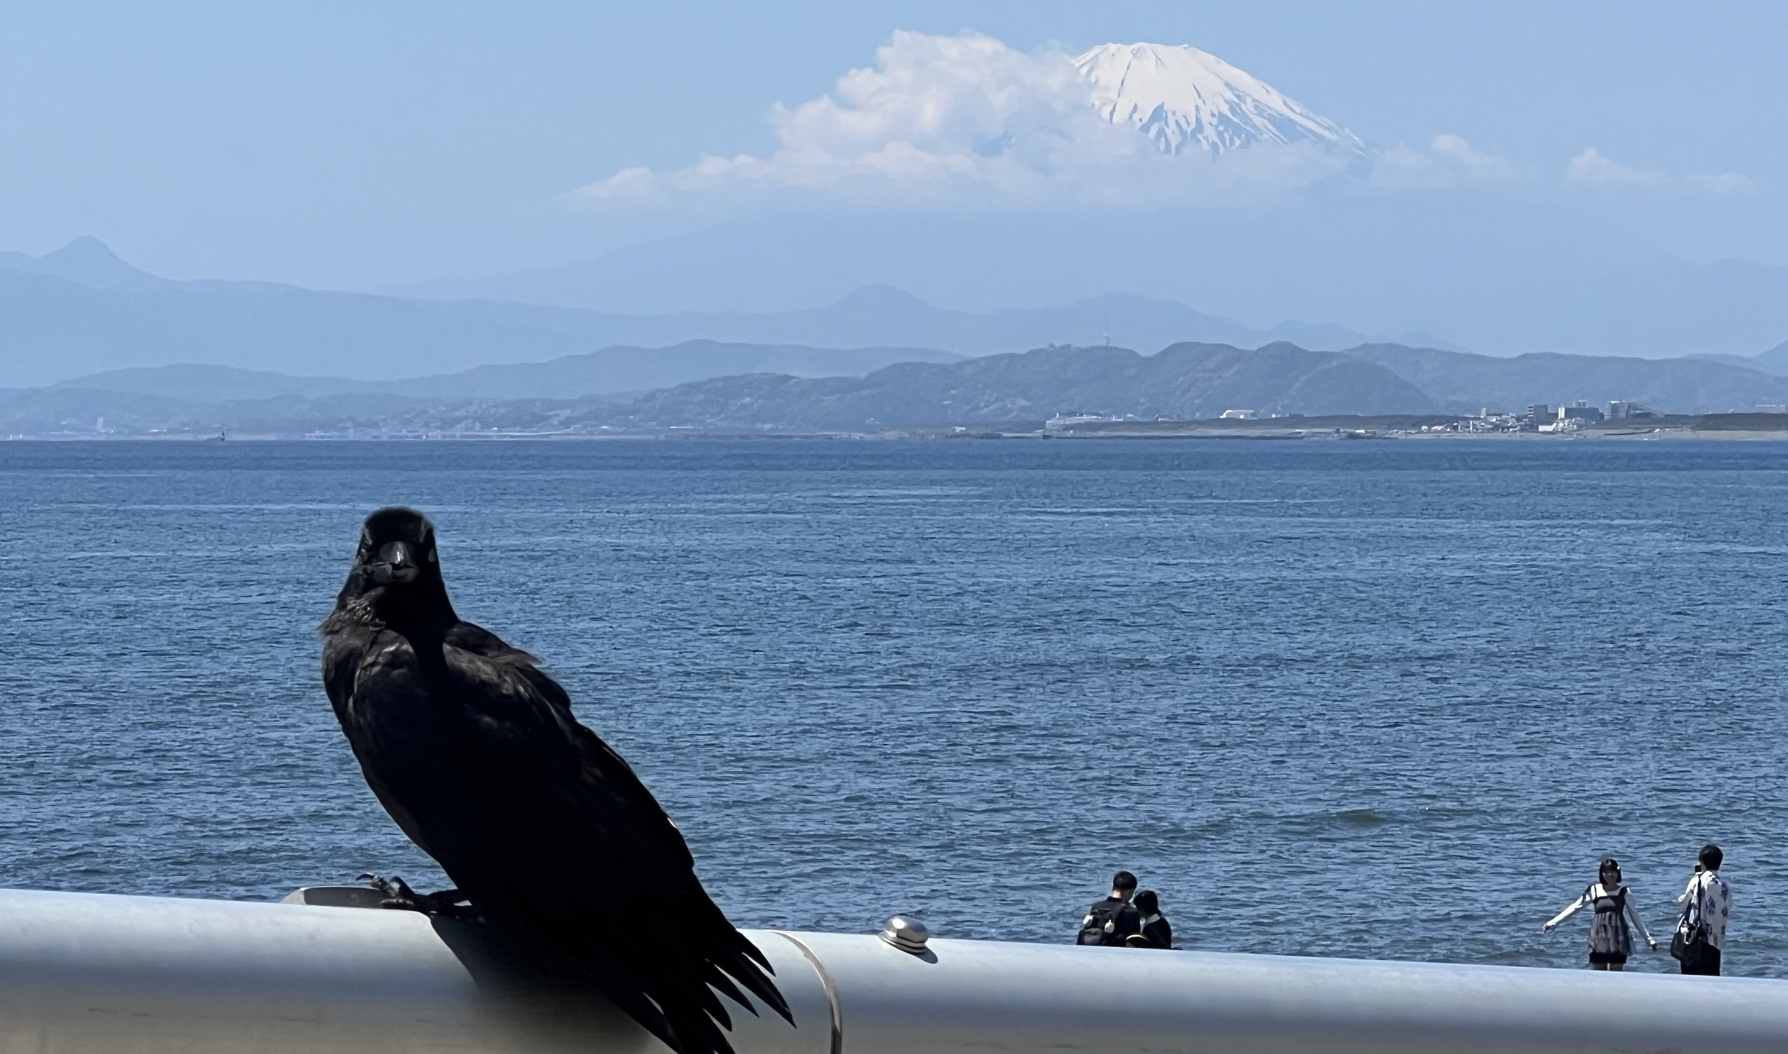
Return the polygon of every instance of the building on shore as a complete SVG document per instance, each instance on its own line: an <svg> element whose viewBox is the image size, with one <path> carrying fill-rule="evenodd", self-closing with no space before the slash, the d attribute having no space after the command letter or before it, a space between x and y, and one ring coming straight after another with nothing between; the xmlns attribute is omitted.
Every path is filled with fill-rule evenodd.
<svg viewBox="0 0 1788 1054"><path fill-rule="evenodd" d="M1586 401L1578 400L1572 406L1559 408L1557 418L1558 422L1575 421L1579 427L1584 425L1600 423L1605 419L1601 410L1590 406Z"/></svg>
<svg viewBox="0 0 1788 1054"><path fill-rule="evenodd" d="M1657 411L1641 403L1630 401L1610 401L1606 419L1613 420L1636 419L1649 419L1661 416Z"/></svg>

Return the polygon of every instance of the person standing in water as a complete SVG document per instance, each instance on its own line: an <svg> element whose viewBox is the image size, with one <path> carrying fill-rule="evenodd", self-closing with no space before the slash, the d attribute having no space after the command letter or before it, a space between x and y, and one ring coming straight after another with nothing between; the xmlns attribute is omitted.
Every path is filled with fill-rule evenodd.
<svg viewBox="0 0 1788 1054"><path fill-rule="evenodd" d="M1731 889L1719 873L1723 860L1723 852L1718 845L1709 843L1701 849L1696 867L1685 891L1677 900L1686 906L1680 928L1687 926L1689 932L1697 935L1681 957L1682 974L1717 976L1721 973L1723 950L1732 901Z"/></svg>
<svg viewBox="0 0 1788 1054"><path fill-rule="evenodd" d="M1543 924L1543 932L1551 932L1563 921L1584 907L1592 907L1594 912L1589 935L1589 962L1593 970L1622 971L1632 950L1632 941L1628 918L1644 937L1653 952L1658 943L1652 938L1637 911L1629 888L1623 885L1619 862L1611 857L1601 860L1597 882L1588 886L1580 896L1556 916Z"/></svg>

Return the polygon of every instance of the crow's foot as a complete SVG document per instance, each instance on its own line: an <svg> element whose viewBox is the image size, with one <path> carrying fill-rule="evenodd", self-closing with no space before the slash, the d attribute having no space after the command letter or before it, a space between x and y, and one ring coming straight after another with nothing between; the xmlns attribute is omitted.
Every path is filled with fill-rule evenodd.
<svg viewBox="0 0 1788 1054"><path fill-rule="evenodd" d="M392 876L388 879L375 873L364 873L358 877L387 898L380 903L383 908L418 911L425 914L456 918L473 917L477 911L469 904L467 896L455 888L428 894L417 894L400 876Z"/></svg>

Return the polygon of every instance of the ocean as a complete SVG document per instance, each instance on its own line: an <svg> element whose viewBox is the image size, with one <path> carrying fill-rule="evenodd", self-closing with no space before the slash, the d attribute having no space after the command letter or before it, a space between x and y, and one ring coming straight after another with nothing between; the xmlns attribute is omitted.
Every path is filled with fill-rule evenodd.
<svg viewBox="0 0 1788 1054"><path fill-rule="evenodd" d="M1726 958L1729 974L1788 976L1788 808L1783 565L1788 543L1788 445L1777 443L1260 442L1215 440L589 442L0 443L0 743L0 886L261 900L379 870L422 886L442 880L367 791L319 684L318 635L372 507L411 503L434 518L457 610L536 655L568 688L580 717L627 757L687 834L705 884L739 925L870 932L893 912L917 913L938 935L1063 943L1120 866L1156 890L1183 946L1209 950L1581 967L1587 917L1542 936L1539 925L1592 882L1600 856L1617 855L1653 934L1667 944L1678 893L1703 841L1724 846L1735 905ZM1633 970L1673 969L1664 952L1636 956Z"/></svg>

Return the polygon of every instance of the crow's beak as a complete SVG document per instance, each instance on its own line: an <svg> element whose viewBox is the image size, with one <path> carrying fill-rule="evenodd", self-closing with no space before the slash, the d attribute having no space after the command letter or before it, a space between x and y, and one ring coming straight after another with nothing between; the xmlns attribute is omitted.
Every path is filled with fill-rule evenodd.
<svg viewBox="0 0 1788 1054"><path fill-rule="evenodd" d="M419 575L420 569L413 549L409 543L399 541L387 543L380 548L368 566L373 582L380 585L413 582Z"/></svg>

